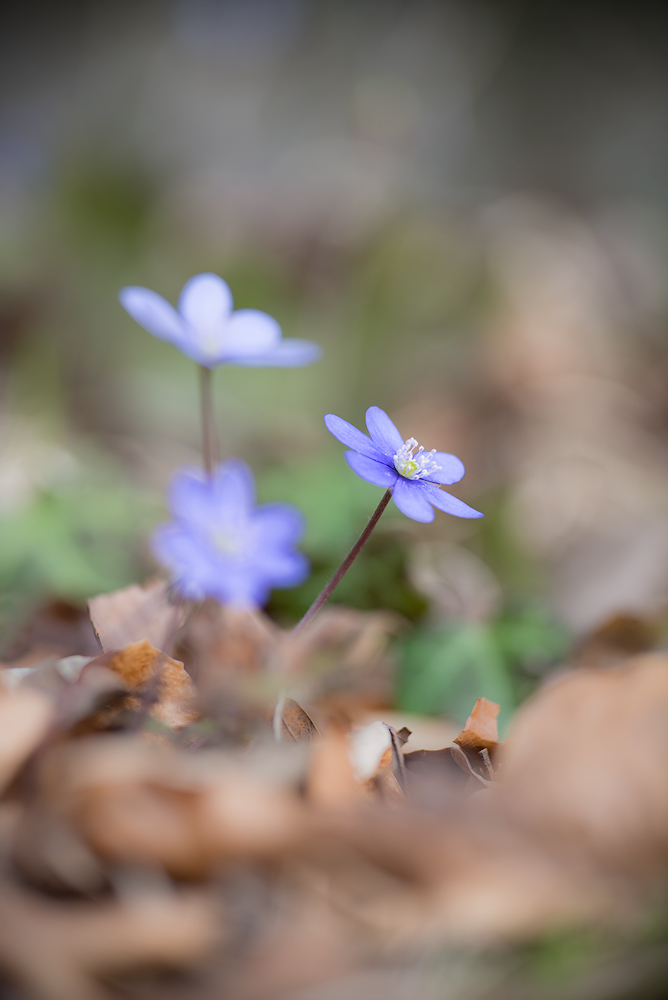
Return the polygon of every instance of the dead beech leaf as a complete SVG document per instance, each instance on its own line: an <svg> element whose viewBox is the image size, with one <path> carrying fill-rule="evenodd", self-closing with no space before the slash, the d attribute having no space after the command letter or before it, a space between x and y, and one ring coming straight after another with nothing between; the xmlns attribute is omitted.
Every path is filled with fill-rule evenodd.
<svg viewBox="0 0 668 1000"><path fill-rule="evenodd" d="M4 788L17 772L28 757L44 738L54 717L55 707L51 699L39 690L22 689L6 694L0 694L0 787Z"/></svg>
<svg viewBox="0 0 668 1000"><path fill-rule="evenodd" d="M167 656L145 640L128 645L124 648L102 658L107 668L115 672L130 690L145 690L159 670L159 680L156 690L156 698L150 709L151 715L171 728L179 728L195 720L199 716L195 706L196 690L182 663Z"/></svg>
<svg viewBox="0 0 668 1000"><path fill-rule="evenodd" d="M294 700L290 698L286 698L283 704L281 716L281 738L283 742L301 742L307 740L312 740L320 735L317 728L305 710Z"/></svg>
<svg viewBox="0 0 668 1000"><path fill-rule="evenodd" d="M168 599L168 585L164 580L154 579L142 586L134 584L109 594L97 595L88 601L90 617L104 651L122 648L130 644L145 640L158 649L162 649L184 621L185 611L181 605L171 604Z"/></svg>
<svg viewBox="0 0 668 1000"><path fill-rule="evenodd" d="M499 705L485 698L481 697L477 699L473 709L461 733L452 741L465 749L469 749L477 752L483 749L493 752L498 746L498 737L497 718L499 711Z"/></svg>
<svg viewBox="0 0 668 1000"><path fill-rule="evenodd" d="M578 668L545 686L519 709L512 725L511 738L504 747L500 777L507 805L519 822L545 840L578 849L620 871L638 873L668 871L668 781L665 774L668 755L668 657L659 653L637 656L616 669Z"/></svg>

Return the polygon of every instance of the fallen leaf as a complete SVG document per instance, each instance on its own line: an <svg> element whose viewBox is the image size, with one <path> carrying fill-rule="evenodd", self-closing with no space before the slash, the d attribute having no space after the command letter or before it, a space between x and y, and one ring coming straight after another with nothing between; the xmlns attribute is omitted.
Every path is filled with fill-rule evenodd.
<svg viewBox="0 0 668 1000"><path fill-rule="evenodd" d="M284 742L300 742L306 740L311 740L320 735L317 728L307 713L297 702L290 698L286 698L282 703L281 720L281 737Z"/></svg>
<svg viewBox="0 0 668 1000"><path fill-rule="evenodd" d="M545 686L519 709L502 755L501 781L509 809L524 827L534 830L542 839L585 852L620 871L651 872L668 869L668 782L666 775L668 749L668 656L648 653L613 669L576 669Z"/></svg>
<svg viewBox="0 0 668 1000"><path fill-rule="evenodd" d="M27 759L45 737L55 714L55 708L51 699L41 691L24 689L8 693L0 693L0 789L4 789Z"/></svg>
<svg viewBox="0 0 668 1000"><path fill-rule="evenodd" d="M355 778L349 752L349 745L346 732L331 726L322 739L312 742L306 787L309 800L316 805L327 808L345 806L353 799L359 796L359 784Z"/></svg>
<svg viewBox="0 0 668 1000"><path fill-rule="evenodd" d="M3 968L40 1000L103 1000L108 996L98 977L108 972L151 966L179 969L201 962L211 951L221 936L215 905L206 891L189 889L184 891L167 890L147 892L120 901L60 904L20 890L7 884L0 895L0 958Z"/></svg>
<svg viewBox="0 0 668 1000"><path fill-rule="evenodd" d="M142 586L134 584L112 593L98 595L87 602L92 623L104 651L123 648L130 644L145 640L158 649L165 648L185 619L185 611L182 604L170 603L168 583L160 579L154 579Z"/></svg>
<svg viewBox="0 0 668 1000"><path fill-rule="evenodd" d="M498 738L497 719L499 711L499 705L486 698L482 697L477 699L473 709L462 731L452 742L467 750L479 751L485 749L491 752L495 751L499 744Z"/></svg>
<svg viewBox="0 0 668 1000"><path fill-rule="evenodd" d="M131 644L100 659L107 667L118 675L129 690L145 690L159 671L159 680L156 685L155 699L149 709L152 716L171 728L179 728L192 722L199 716L195 704L197 693L192 681L181 662L173 659L151 645L147 639Z"/></svg>

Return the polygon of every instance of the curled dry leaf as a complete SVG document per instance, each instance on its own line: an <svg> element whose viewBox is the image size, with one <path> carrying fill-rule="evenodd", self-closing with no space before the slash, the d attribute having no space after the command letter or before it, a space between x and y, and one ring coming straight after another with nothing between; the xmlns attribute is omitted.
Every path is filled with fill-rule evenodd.
<svg viewBox="0 0 668 1000"><path fill-rule="evenodd" d="M102 594L90 599L88 605L91 620L104 651L122 648L130 644L145 640L158 649L163 649L183 623L185 614L182 604L170 604L168 586L163 580L154 579L141 586L135 584L109 594Z"/></svg>
<svg viewBox="0 0 668 1000"><path fill-rule="evenodd" d="M485 749L491 752L495 751L499 745L498 738L497 719L499 711L499 705L486 698L482 697L477 699L471 714L468 718L462 731L453 742L459 745L462 749L471 750L478 752Z"/></svg>

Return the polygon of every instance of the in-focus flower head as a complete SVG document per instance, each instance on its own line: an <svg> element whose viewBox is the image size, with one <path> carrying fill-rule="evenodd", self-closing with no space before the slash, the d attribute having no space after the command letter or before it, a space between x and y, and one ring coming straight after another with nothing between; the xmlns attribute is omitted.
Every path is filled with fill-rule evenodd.
<svg viewBox="0 0 668 1000"><path fill-rule="evenodd" d="M250 367L300 367L318 360L322 352L318 345L305 340L283 339L280 324L267 313L253 309L233 310L233 298L229 287L223 279L213 273L201 273L189 279L180 295L177 309L155 291L137 286L129 286L121 289L119 301L134 320L155 336L172 344L200 365L211 368L223 363Z"/></svg>
<svg viewBox="0 0 668 1000"><path fill-rule="evenodd" d="M434 520L434 507L458 517L477 518L484 515L457 498L440 489L439 485L451 485L461 480L465 471L463 463L454 455L433 450L427 452L414 438L403 439L393 422L381 408L372 405L366 412L366 424L370 437L340 417L330 414L324 417L327 428L334 437L352 450L345 453L346 461L356 474L372 484L393 489L392 497L399 510L411 519L427 523Z"/></svg>
<svg viewBox="0 0 668 1000"><path fill-rule="evenodd" d="M173 478L168 491L168 504L174 520L157 528L152 539L153 550L158 560L171 571L176 589L184 598L196 600L212 597L226 604L258 608L266 603L271 588L297 586L308 576L309 566L307 558L295 549L304 531L303 517L297 509L287 504L273 503L255 506L255 489L252 473L245 463L235 459L220 464L210 478L197 468L180 470Z"/></svg>

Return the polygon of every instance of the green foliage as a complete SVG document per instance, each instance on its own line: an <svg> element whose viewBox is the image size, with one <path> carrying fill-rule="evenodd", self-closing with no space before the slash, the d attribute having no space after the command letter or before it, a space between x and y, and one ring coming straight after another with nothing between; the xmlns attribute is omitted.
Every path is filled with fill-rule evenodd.
<svg viewBox="0 0 668 1000"><path fill-rule="evenodd" d="M0 596L5 618L28 601L56 596L80 602L97 593L116 589L141 578L147 571L145 536L156 519L157 507L146 498L123 483L88 476L78 484L39 492L28 503L0 517Z"/></svg>
<svg viewBox="0 0 668 1000"><path fill-rule="evenodd" d="M400 643L396 694L398 706L403 710L428 715L446 715L463 725L477 697L483 696L500 704L499 724L502 730L515 706L530 693L538 674L563 654L567 640L565 632L539 612L530 610L504 616L489 624L465 622L450 623L439 628L419 630Z"/></svg>

